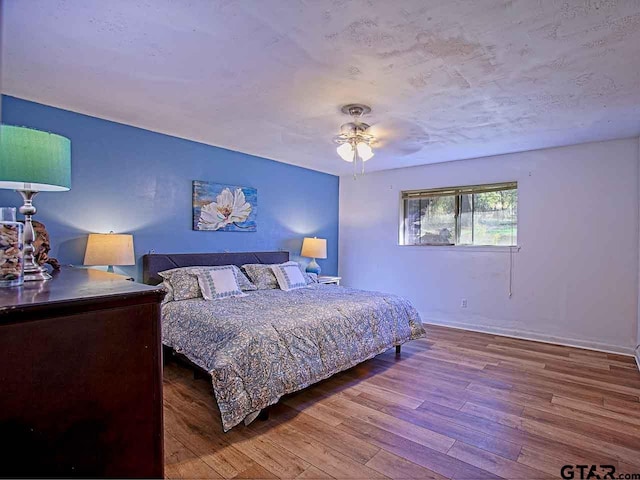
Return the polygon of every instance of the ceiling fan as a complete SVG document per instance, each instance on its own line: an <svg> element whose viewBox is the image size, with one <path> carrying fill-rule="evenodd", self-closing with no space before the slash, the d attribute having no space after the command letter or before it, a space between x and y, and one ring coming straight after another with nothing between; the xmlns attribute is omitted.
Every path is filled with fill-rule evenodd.
<svg viewBox="0 0 640 480"><path fill-rule="evenodd" d="M362 121L362 117L370 113L372 108L363 104L348 104L341 108L342 113L350 115L354 120L344 124L340 127L340 132L333 140L338 144L337 153L343 160L354 163L354 179L358 173L358 162L360 162L360 173L364 175L364 163L374 156L374 149L384 148L385 153L400 156L410 155L422 149L429 140L429 136L420 125L408 121L398 120L371 125Z"/></svg>

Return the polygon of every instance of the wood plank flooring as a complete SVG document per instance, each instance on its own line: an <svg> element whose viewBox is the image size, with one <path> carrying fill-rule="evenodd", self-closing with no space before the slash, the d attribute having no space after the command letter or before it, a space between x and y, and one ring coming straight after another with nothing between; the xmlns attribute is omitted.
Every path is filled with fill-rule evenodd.
<svg viewBox="0 0 640 480"><path fill-rule="evenodd" d="M352 369L283 399L272 409L270 419L222 433L218 410L208 380L194 380L190 370L172 363L166 367L164 396L166 477L174 478L355 478L484 479L488 478L533 479L560 478L560 469L567 464L603 464L616 466L617 473L640 473L640 376L633 358L617 355L431 326L427 338L405 344L399 357L391 350Z"/></svg>

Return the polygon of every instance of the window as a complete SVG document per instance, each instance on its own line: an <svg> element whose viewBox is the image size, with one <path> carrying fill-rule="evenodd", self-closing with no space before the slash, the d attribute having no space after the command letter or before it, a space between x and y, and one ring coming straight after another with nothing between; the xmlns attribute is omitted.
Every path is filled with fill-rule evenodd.
<svg viewBox="0 0 640 480"><path fill-rule="evenodd" d="M493 246L517 246L517 182L506 183L476 186L458 187L402 192L403 223L401 227L400 240L401 245L470 245Z"/></svg>

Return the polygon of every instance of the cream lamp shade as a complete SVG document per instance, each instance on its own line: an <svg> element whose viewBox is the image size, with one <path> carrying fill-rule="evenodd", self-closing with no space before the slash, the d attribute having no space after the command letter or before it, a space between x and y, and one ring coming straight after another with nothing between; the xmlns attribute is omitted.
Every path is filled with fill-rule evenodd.
<svg viewBox="0 0 640 480"><path fill-rule="evenodd" d="M308 237L304 238L301 252L301 256L309 258L326 259L327 257L326 239L314 238Z"/></svg>
<svg viewBox="0 0 640 480"><path fill-rule="evenodd" d="M106 234L89 234L87 244L84 260L84 265L105 265L110 266L117 265L122 266L131 265L135 265L134 249L133 244L133 236L129 234L119 234L110 233Z"/></svg>

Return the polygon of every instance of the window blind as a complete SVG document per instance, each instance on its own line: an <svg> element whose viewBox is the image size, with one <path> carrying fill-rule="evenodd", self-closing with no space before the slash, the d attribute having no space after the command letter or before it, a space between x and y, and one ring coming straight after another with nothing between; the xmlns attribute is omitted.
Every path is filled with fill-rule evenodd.
<svg viewBox="0 0 640 480"><path fill-rule="evenodd" d="M509 190L517 189L517 182L507 182L505 183L499 183L483 185L467 186L455 187L439 188L422 190L402 191L402 199L415 199L439 196L471 194L475 194Z"/></svg>

